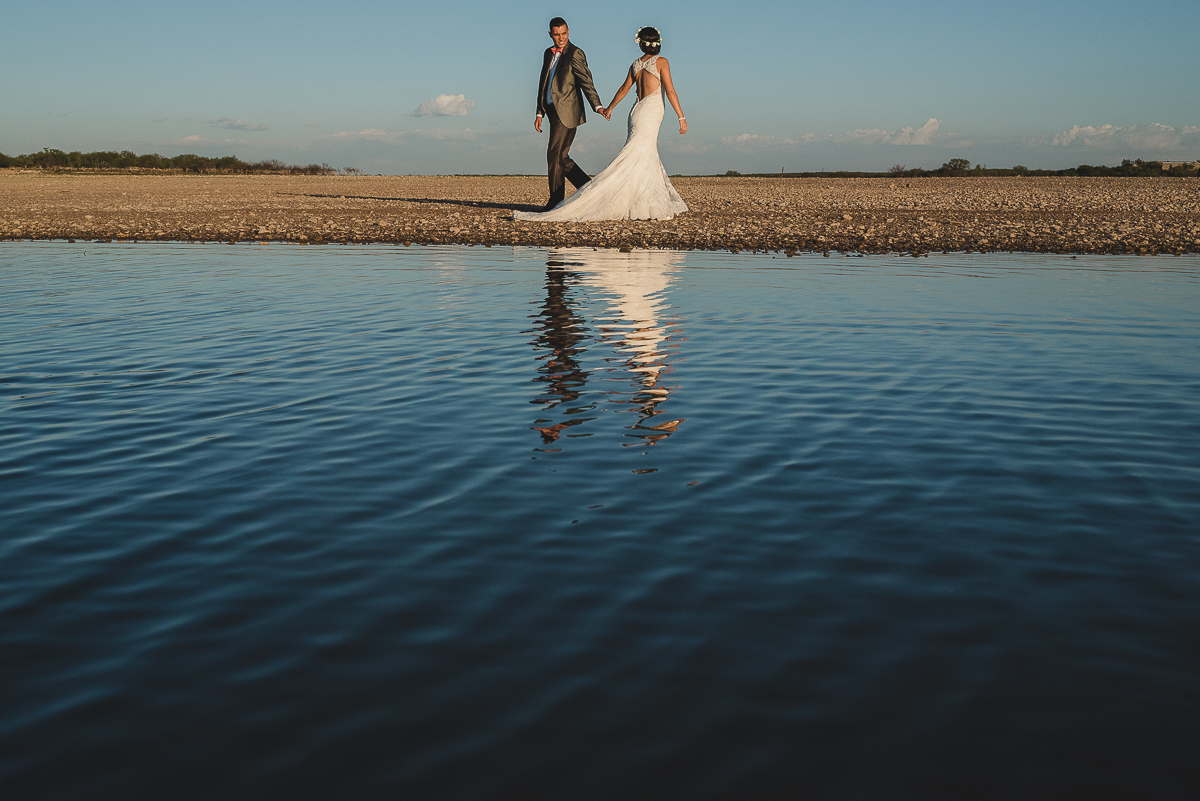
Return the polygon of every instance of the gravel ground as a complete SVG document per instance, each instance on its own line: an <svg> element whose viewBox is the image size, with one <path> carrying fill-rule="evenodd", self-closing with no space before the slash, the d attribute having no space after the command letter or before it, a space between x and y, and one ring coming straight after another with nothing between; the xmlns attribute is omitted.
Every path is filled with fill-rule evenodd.
<svg viewBox="0 0 1200 801"><path fill-rule="evenodd" d="M927 252L988 250L1083 253L1200 253L1200 178L929 178L913 179L673 178L690 211L670 221L614 221L590 223L513 222L512 210L537 208L547 197L545 177L357 176L240 176L153 174L54 173L0 168L0 239L174 240L193 241L285 241L315 244L342 242L576 246L773 251Z"/></svg>

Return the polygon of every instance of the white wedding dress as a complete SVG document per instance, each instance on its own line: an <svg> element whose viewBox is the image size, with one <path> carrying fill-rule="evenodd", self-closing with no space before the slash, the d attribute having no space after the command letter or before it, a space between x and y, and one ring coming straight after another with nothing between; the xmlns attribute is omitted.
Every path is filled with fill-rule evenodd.
<svg viewBox="0 0 1200 801"><path fill-rule="evenodd" d="M671 183L658 155L657 138L665 110L664 93L660 82L657 88L636 102L629 115L627 143L609 166L555 208L545 212L513 212L516 220L545 221L656 220L668 219L689 209ZM656 64L658 55L634 62L632 66L635 83L639 72L644 69L658 80L659 74Z"/></svg>

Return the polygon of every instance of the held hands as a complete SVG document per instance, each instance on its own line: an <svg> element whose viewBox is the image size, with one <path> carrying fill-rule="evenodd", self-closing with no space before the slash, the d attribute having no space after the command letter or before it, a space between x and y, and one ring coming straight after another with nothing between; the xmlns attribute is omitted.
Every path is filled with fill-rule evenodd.
<svg viewBox="0 0 1200 801"><path fill-rule="evenodd" d="M542 129L542 115L538 115L535 117L534 128L536 132L541 133ZM611 120L611 110L601 107L596 110L600 114L607 120Z"/></svg>

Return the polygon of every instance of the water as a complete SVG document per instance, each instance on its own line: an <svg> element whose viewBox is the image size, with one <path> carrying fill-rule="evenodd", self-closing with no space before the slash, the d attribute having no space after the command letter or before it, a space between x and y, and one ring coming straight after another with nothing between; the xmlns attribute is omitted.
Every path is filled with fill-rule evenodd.
<svg viewBox="0 0 1200 801"><path fill-rule="evenodd" d="M1194 258L958 256L840 258L578 250L7 243L0 246L0 793L9 798L747 798L1186 797L1195 789L1200 688L1200 262Z"/></svg>

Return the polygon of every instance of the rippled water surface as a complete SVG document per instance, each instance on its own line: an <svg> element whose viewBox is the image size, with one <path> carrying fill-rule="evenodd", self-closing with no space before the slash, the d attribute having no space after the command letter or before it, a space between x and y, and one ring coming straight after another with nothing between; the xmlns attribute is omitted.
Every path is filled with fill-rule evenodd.
<svg viewBox="0 0 1200 801"><path fill-rule="evenodd" d="M664 798L1195 797L1200 731L1200 259L984 256L829 258L578 250L0 243L0 793L8 798Z"/></svg>

